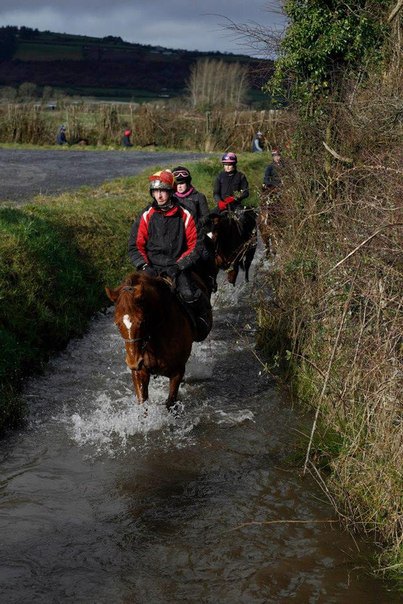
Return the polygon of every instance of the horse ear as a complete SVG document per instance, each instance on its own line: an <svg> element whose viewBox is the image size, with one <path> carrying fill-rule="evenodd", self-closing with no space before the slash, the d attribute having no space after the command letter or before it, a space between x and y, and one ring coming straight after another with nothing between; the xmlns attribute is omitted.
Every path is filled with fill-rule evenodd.
<svg viewBox="0 0 403 604"><path fill-rule="evenodd" d="M117 289L111 290L109 287L105 287L105 291L108 297L111 301L115 303L118 298L119 294L119 290Z"/></svg>

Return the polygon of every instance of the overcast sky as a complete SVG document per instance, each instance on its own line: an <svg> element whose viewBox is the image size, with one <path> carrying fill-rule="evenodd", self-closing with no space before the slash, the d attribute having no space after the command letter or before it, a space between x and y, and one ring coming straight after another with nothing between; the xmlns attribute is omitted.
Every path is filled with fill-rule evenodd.
<svg viewBox="0 0 403 604"><path fill-rule="evenodd" d="M281 0L0 0L0 24L19 26L23 25L41 30L101 37L109 35L119 36L126 41L189 50L231 52L254 55L258 54L238 36L226 28L229 19L235 23L283 29L285 20L279 8L282 4Z"/></svg>

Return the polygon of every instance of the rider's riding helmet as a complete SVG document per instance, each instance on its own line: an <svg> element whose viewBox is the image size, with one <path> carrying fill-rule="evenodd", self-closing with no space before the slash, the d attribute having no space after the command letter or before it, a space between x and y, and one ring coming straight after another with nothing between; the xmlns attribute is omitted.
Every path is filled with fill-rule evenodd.
<svg viewBox="0 0 403 604"><path fill-rule="evenodd" d="M148 179L150 182L150 190L151 196L153 190L165 190L170 192L174 192L174 185L175 181L172 172L169 170L163 170L158 172L157 172L148 177Z"/></svg>
<svg viewBox="0 0 403 604"><path fill-rule="evenodd" d="M237 164L237 157L235 153L231 152L227 152L222 156L221 163L224 165L233 165Z"/></svg>
<svg viewBox="0 0 403 604"><path fill-rule="evenodd" d="M189 171L186 167L178 166L172 170L176 183L181 184L181 183L185 183L188 185L190 185L192 179L191 175Z"/></svg>

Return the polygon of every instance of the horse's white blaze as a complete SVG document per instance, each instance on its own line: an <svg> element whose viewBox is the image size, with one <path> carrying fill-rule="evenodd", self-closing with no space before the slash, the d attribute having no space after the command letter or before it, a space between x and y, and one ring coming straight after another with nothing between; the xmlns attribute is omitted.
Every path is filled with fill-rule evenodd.
<svg viewBox="0 0 403 604"><path fill-rule="evenodd" d="M124 325L125 325L129 332L129 338L130 336L130 330L132 326L132 322L130 320L129 315L125 314L127 315L124 315L123 320Z"/></svg>

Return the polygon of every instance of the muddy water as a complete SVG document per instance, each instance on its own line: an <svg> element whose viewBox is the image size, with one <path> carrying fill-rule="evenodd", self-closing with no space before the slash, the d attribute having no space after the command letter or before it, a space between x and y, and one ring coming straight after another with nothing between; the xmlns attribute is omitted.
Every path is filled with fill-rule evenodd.
<svg viewBox="0 0 403 604"><path fill-rule="evenodd" d="M45 375L28 383L25 396L31 411L25 428L1 441L0 460L0 601L5 604L90 603L286 603L366 603L397 602L399 597L366 573L367 548L337 527L332 510L317 485L308 478L302 478L290 459L297 429L303 429L300 419L277 393L253 352L253 285L233 288L223 284L215 299L215 324L209 339L194 346L176 415L166 413L164 405L168 387L163 377L153 379L148 413L134 404L130 375L124 367L122 342L113 325L111 310L95 318L86 337L71 343L67 350L50 364Z"/></svg>

